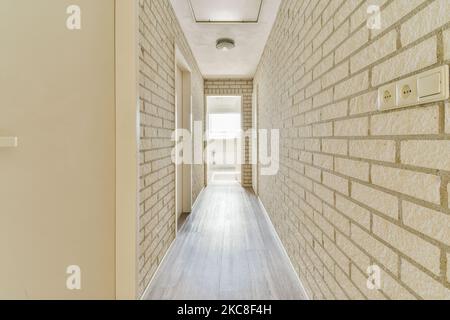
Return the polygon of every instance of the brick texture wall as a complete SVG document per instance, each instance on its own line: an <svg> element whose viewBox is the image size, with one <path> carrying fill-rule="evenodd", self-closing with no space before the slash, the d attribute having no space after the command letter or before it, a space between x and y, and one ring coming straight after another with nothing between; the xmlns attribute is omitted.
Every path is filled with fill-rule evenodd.
<svg viewBox="0 0 450 320"><path fill-rule="evenodd" d="M450 211L449 207L450 157L450 101L383 112L377 111L377 89L382 85L437 66L450 63L450 0L284 0L258 69L254 82L259 86L259 121L261 128L281 128L281 167L277 176L260 176L260 195L310 297L316 299L450 299ZM366 25L368 4L381 5L382 30L369 30ZM367 267L375 264L381 268L381 290L367 290Z"/></svg>
<svg viewBox="0 0 450 320"><path fill-rule="evenodd" d="M139 290L141 295L145 290L161 261L175 237L175 167L171 160L171 153L174 146L171 136L175 128L175 44L179 47L192 69L193 117L194 121L204 121L204 81L170 4L168 0L140 0L139 19L139 25L140 99L141 106L140 123L140 133L141 137L140 152L140 199L139 262ZM193 170L193 199L195 200L204 186L204 165L194 165Z"/></svg>
<svg viewBox="0 0 450 320"><path fill-rule="evenodd" d="M217 80L205 80L204 88L206 95L215 95L219 96L228 95L242 96L242 128L244 132L252 128L252 104L253 82L252 80L242 79L235 80L225 79L219 79ZM244 163L242 166L242 185L245 187L252 187L252 167L250 158L251 156L251 141L247 138L243 144L244 148L243 155L245 159Z"/></svg>

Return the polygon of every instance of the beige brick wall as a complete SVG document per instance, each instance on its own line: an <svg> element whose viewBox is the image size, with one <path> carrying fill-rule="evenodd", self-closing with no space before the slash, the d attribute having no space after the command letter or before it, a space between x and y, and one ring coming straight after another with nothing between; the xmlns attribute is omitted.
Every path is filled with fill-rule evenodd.
<svg viewBox="0 0 450 320"><path fill-rule="evenodd" d="M280 171L276 176L260 176L260 196L311 298L364 299L450 299L450 101L383 112L377 111L377 88L387 83L450 62L450 0L284 0L253 82L259 88L259 121L261 128L281 128ZM368 4L381 5L382 30L369 30L366 25ZM380 290L367 290L367 266L374 264L381 266L382 284Z"/></svg>
<svg viewBox="0 0 450 320"><path fill-rule="evenodd" d="M204 121L204 81L170 4L168 0L140 0L139 19L139 38L140 101L141 105L140 124L141 141L140 146L140 190L139 199L140 203L139 258L139 294L143 293L168 249L175 236L175 167L171 160L171 153L174 143L170 138L175 127L175 44L179 47L192 69L193 117L195 121ZM204 167L196 164L193 168L193 199L197 198L204 185Z"/></svg>
<svg viewBox="0 0 450 320"><path fill-rule="evenodd" d="M253 82L252 80L242 79L220 79L210 80L206 79L204 85L205 95L229 95L242 96L242 129L245 131L252 128L252 104ZM247 138L244 145L243 157L244 155L244 163L242 166L242 185L245 187L252 187L252 165L250 164L251 148L251 143Z"/></svg>

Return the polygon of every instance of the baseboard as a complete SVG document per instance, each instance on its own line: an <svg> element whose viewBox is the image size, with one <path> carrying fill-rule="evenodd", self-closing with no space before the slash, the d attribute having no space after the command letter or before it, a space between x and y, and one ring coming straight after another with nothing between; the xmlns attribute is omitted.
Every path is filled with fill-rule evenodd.
<svg viewBox="0 0 450 320"><path fill-rule="evenodd" d="M143 293L139 299L140 300L146 300L145 298L148 294L151 286L161 266L162 266L166 259L174 244L175 244L176 238L175 236L175 238L172 242L161 261L154 273L149 283Z"/></svg>
<svg viewBox="0 0 450 320"><path fill-rule="evenodd" d="M275 235L277 241L284 254L287 259L299 282L302 290L306 299L307 300L311 300L307 293L301 280L296 270L293 265L291 260L272 222L272 221L259 196L257 196L258 201L260 206L261 207L264 214L268 220L270 225L270 227Z"/></svg>
<svg viewBox="0 0 450 320"><path fill-rule="evenodd" d="M177 237L175 235L175 238L171 243L163 258L158 266L151 279L149 283L143 293L139 299L140 300L144 300L144 298L148 295L151 285L155 278L160 268L163 264L168 254L171 250L173 246L175 243ZM205 189L205 187L203 187L196 200L195 200L193 205L191 214L193 214L196 207L197 207L199 200L203 194ZM183 224L181 231L186 225L187 221Z"/></svg>
<svg viewBox="0 0 450 320"><path fill-rule="evenodd" d="M199 199L201 199L201 197L203 194L206 188L207 187L203 187L199 194L194 202L193 206L192 204L192 209L191 213L193 213L199 202Z"/></svg>

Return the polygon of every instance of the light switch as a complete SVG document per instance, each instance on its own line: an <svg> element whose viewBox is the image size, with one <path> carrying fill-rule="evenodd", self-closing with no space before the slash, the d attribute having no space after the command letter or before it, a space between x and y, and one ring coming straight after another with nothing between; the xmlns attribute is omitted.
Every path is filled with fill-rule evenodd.
<svg viewBox="0 0 450 320"><path fill-rule="evenodd" d="M440 67L430 70L418 75L417 77L418 95L419 103L424 103L445 100L449 98L449 65L445 65Z"/></svg>
<svg viewBox="0 0 450 320"><path fill-rule="evenodd" d="M18 138L16 137L0 137L0 148L14 148L18 146Z"/></svg>
<svg viewBox="0 0 450 320"><path fill-rule="evenodd" d="M424 77L420 77L418 80L418 92L419 98L423 98L439 94L441 91L441 74L439 73L435 73Z"/></svg>

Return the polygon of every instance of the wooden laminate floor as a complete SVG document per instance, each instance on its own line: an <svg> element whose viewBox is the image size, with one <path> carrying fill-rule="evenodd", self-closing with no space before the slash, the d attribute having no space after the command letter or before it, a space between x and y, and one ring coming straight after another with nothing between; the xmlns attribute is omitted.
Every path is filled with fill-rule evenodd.
<svg viewBox="0 0 450 320"><path fill-rule="evenodd" d="M269 220L264 213L254 193L237 185L213 185L205 189L194 210L180 231L176 240L159 269L144 299L181 300L179 299L196 300L206 299L211 300L245 300L304 299L301 285L277 240Z"/></svg>

